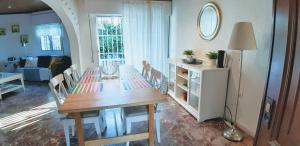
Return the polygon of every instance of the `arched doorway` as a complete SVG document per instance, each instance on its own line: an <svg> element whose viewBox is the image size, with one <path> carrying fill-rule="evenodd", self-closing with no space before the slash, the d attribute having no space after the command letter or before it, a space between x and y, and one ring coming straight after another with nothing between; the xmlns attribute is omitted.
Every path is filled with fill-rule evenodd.
<svg viewBox="0 0 300 146"><path fill-rule="evenodd" d="M75 13L76 11L75 2L72 0L40 0L42 1L50 7L60 18L65 28L68 35L70 44L70 48L72 63L78 65L79 67L80 70L81 68L81 64L79 51L80 49L80 41L79 30L77 14Z"/></svg>

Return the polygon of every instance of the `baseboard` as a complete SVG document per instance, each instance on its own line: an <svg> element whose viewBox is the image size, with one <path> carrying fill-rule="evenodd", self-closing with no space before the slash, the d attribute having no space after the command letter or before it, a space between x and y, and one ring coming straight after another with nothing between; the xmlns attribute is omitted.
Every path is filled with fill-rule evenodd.
<svg viewBox="0 0 300 146"><path fill-rule="evenodd" d="M249 129L242 125L237 122L236 125L236 126L244 132L249 135L253 138L255 137L256 132Z"/></svg>

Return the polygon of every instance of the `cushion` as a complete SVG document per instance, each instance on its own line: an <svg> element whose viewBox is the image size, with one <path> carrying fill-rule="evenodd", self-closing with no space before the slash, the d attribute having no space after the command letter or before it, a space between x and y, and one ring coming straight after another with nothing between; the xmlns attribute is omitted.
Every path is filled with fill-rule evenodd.
<svg viewBox="0 0 300 146"><path fill-rule="evenodd" d="M30 67L28 68L33 67L37 67L37 62L38 58L36 57L27 57L26 60L25 67Z"/></svg>
<svg viewBox="0 0 300 146"><path fill-rule="evenodd" d="M48 68L50 65L52 58L52 56L38 56L38 58L37 67L41 67Z"/></svg>
<svg viewBox="0 0 300 146"><path fill-rule="evenodd" d="M24 67L26 62L26 58L20 58L19 65L22 69Z"/></svg>

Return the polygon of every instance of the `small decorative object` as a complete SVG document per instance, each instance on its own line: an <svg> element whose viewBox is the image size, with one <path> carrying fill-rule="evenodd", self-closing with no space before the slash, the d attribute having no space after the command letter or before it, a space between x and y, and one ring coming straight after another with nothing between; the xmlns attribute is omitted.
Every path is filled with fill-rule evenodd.
<svg viewBox="0 0 300 146"><path fill-rule="evenodd" d="M6 31L5 28L0 28L0 36L5 35L6 35Z"/></svg>
<svg viewBox="0 0 300 146"><path fill-rule="evenodd" d="M185 83L184 81L183 86L188 87L188 85L186 81Z"/></svg>
<svg viewBox="0 0 300 146"><path fill-rule="evenodd" d="M28 35L23 34L23 35L20 36L20 41L23 47L27 46L26 45L29 41Z"/></svg>
<svg viewBox="0 0 300 146"><path fill-rule="evenodd" d="M224 68L226 65L226 52L223 50L218 50L218 54L217 65L218 68Z"/></svg>
<svg viewBox="0 0 300 146"><path fill-rule="evenodd" d="M182 95L182 99L186 101L187 101L187 92L183 92Z"/></svg>
<svg viewBox="0 0 300 146"><path fill-rule="evenodd" d="M193 50L185 50L183 53L186 57L183 61L187 63L193 63L197 60L194 58L193 57L194 53Z"/></svg>
<svg viewBox="0 0 300 146"><path fill-rule="evenodd" d="M12 32L12 33L16 33L20 32L20 26L17 24L15 24L11 26Z"/></svg>
<svg viewBox="0 0 300 146"><path fill-rule="evenodd" d="M206 54L210 60L211 61L211 65L216 66L217 62L218 53L216 52L210 52Z"/></svg>

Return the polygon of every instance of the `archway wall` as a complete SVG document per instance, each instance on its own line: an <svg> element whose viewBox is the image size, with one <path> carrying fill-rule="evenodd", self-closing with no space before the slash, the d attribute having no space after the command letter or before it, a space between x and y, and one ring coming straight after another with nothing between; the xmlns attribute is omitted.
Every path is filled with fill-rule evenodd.
<svg viewBox="0 0 300 146"><path fill-rule="evenodd" d="M45 3L51 7L56 13L60 18L62 22L66 29L69 38L70 44L71 57L72 61L73 64L77 64L81 72L82 68L80 48L80 41L78 17L78 8L77 4L75 0L41 0Z"/></svg>

